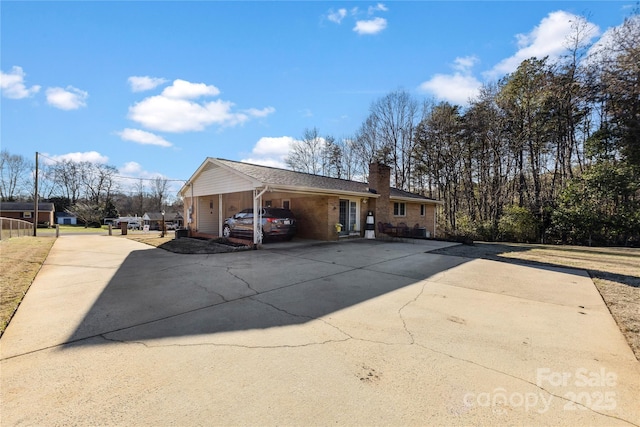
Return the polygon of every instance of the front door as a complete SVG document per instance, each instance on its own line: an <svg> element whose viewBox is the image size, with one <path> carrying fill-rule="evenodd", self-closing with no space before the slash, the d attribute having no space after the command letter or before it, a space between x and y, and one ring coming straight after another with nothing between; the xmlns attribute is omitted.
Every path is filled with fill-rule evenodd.
<svg viewBox="0 0 640 427"><path fill-rule="evenodd" d="M347 235L354 231L358 230L357 206L357 202L348 200L342 198L339 202L339 220L342 225L342 231L339 233L342 234Z"/></svg>

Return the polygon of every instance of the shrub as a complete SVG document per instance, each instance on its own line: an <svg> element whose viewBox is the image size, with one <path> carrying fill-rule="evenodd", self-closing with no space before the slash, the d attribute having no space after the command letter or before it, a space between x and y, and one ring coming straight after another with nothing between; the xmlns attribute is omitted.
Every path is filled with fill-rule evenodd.
<svg viewBox="0 0 640 427"><path fill-rule="evenodd" d="M532 212L526 208L513 205L506 208L503 216L499 219L498 226L499 239L503 241L526 242L535 242L538 232L537 222Z"/></svg>

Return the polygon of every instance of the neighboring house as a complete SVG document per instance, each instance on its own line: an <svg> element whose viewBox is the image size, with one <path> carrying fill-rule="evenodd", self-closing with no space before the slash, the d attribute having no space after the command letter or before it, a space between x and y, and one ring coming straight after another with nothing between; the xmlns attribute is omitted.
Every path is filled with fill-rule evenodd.
<svg viewBox="0 0 640 427"><path fill-rule="evenodd" d="M75 214L73 214L65 212L56 212L55 215L56 220L56 224L63 225L77 225L77 218Z"/></svg>
<svg viewBox="0 0 640 427"><path fill-rule="evenodd" d="M161 212L146 212L142 217L143 225L148 225L150 230L159 230L161 227L162 219L163 217Z"/></svg>
<svg viewBox="0 0 640 427"><path fill-rule="evenodd" d="M34 202L0 202L0 217L19 219L31 222L33 223L34 215ZM38 204L38 213L37 224L43 224L54 225L54 216L55 208L53 203L47 203L43 202Z"/></svg>
<svg viewBox="0 0 640 427"><path fill-rule="evenodd" d="M149 225L149 229L154 230L160 230L162 225L162 221L163 217L161 212L146 212L142 217L145 225ZM164 217L165 223L171 223L177 228L181 227L183 223L183 217L180 213L176 212L166 212Z"/></svg>
<svg viewBox="0 0 640 427"><path fill-rule="evenodd" d="M336 240L342 236L363 235L367 216L370 211L374 216L374 223L382 222L396 225L403 223L412 228L416 226L423 228L428 235L436 237L436 207L442 202L390 187L390 167L380 164L370 164L369 183L358 182L215 158L207 158L182 188L179 193L184 200L186 225L190 231L218 236L222 235L223 223L225 219L246 208L268 206L289 208L298 220L298 237L322 240ZM341 231L337 231L336 224L342 224Z"/></svg>

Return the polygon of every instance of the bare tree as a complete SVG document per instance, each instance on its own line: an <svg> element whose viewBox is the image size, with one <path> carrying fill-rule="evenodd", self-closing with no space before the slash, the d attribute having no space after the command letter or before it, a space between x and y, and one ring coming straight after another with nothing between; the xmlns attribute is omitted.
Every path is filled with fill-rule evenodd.
<svg viewBox="0 0 640 427"><path fill-rule="evenodd" d="M161 177L157 177L152 181L152 185L151 198L152 196L154 206L153 207L155 210L160 211L163 209L163 205L166 201L168 190L168 179Z"/></svg>
<svg viewBox="0 0 640 427"><path fill-rule="evenodd" d="M53 167L53 178L60 192L60 196L67 198L71 204L75 204L82 196L82 190L84 178L84 173L87 166L87 162L76 162L69 160L63 160L56 163Z"/></svg>
<svg viewBox="0 0 640 427"><path fill-rule="evenodd" d="M85 224L85 227L91 226L100 226L102 219L102 209L97 205L89 203L79 202L65 210L67 212L76 215L79 220Z"/></svg>
<svg viewBox="0 0 640 427"><path fill-rule="evenodd" d="M332 162L328 154L334 147L327 149L327 144L333 144L334 140L332 137L321 137L318 129L314 127L311 129L305 129L301 140L294 142L286 159L285 162L292 170L320 175L328 175L331 168Z"/></svg>
<svg viewBox="0 0 640 427"><path fill-rule="evenodd" d="M143 179L139 179L136 184L134 190L135 192L134 197L135 201L133 202L133 206L137 214L142 215L144 214L144 208L146 195L144 183Z"/></svg>
<svg viewBox="0 0 640 427"><path fill-rule="evenodd" d="M6 150L0 151L0 200L5 201L13 201L29 193L29 178L33 168L32 163L20 155L12 155Z"/></svg>
<svg viewBox="0 0 640 427"><path fill-rule="evenodd" d="M369 115L358 132L358 141L364 158L367 164L375 160L380 161L392 167L392 173L396 187L407 190L411 190L412 159L415 129L419 119L419 104L407 91L397 90L372 103Z"/></svg>
<svg viewBox="0 0 640 427"><path fill-rule="evenodd" d="M102 205L111 200L111 196L117 186L115 176L117 173L117 169L112 166L97 164L90 164L85 170L83 177L83 180L86 191L85 192L85 197L92 203L96 205Z"/></svg>

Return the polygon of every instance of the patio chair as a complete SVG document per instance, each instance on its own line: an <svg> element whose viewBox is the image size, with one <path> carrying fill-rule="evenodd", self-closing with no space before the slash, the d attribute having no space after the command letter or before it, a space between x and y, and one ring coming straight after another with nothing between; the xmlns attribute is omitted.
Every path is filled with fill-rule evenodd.
<svg viewBox="0 0 640 427"><path fill-rule="evenodd" d="M411 234L409 227L403 222L402 222L398 224L397 229L397 235L403 237L409 237Z"/></svg>

